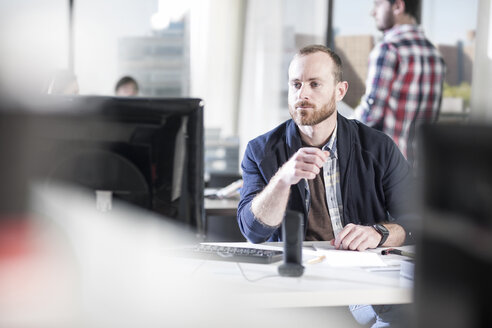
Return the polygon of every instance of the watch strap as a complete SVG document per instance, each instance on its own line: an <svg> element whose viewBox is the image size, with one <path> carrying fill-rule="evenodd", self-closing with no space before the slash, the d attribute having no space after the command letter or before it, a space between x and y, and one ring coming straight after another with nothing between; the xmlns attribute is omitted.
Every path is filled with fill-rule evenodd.
<svg viewBox="0 0 492 328"><path fill-rule="evenodd" d="M389 235L389 231L384 225L380 224L374 224L373 227L381 236L381 239L377 247L379 247L383 245L387 239Z"/></svg>

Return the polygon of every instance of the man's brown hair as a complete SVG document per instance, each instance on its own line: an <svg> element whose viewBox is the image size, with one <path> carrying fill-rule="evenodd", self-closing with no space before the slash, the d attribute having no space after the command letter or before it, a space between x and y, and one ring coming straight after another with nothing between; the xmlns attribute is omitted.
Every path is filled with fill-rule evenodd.
<svg viewBox="0 0 492 328"><path fill-rule="evenodd" d="M312 54L318 52L323 52L327 54L328 54L335 64L334 73L333 71L334 78L336 83L342 81L342 71L343 67L342 62L339 56L333 51L329 48L323 45L309 45L302 48L298 51L298 55L303 56L301 55L305 55Z"/></svg>

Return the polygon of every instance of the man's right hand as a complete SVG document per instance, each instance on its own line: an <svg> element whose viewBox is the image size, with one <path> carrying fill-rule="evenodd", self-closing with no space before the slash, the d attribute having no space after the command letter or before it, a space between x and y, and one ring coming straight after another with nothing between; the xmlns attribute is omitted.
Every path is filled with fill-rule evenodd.
<svg viewBox="0 0 492 328"><path fill-rule="evenodd" d="M297 183L302 179L314 179L316 175L320 173L320 169L329 157L329 152L315 147L303 147L298 150L279 170L276 175L276 178L282 183L289 186Z"/></svg>
<svg viewBox="0 0 492 328"><path fill-rule="evenodd" d="M255 197L252 202L251 209L256 218L268 226L275 227L281 224L288 200L291 185L298 183L302 179L314 179L319 172L324 163L328 160L329 152L313 147L306 147L298 150L277 172L267 185L264 190Z"/></svg>

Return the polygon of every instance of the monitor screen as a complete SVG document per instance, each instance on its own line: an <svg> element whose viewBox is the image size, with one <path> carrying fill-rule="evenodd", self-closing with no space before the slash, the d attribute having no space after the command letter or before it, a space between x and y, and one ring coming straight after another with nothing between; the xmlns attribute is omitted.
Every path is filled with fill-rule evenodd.
<svg viewBox="0 0 492 328"><path fill-rule="evenodd" d="M29 158L36 164L31 166L33 175L45 183L69 183L95 192L96 206L103 206L103 210L107 210L109 196L109 206L114 206L121 200L150 210L198 229L202 229L203 213L203 105L201 99L181 98L176 99L146 98L129 98L90 96L59 96L44 98L36 102L35 109L29 110Z"/></svg>

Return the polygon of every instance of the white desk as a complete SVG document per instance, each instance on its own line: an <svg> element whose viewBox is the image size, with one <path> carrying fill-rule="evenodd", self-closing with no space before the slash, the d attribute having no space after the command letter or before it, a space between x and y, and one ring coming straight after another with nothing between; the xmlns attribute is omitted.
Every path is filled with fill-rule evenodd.
<svg viewBox="0 0 492 328"><path fill-rule="evenodd" d="M0 326L93 327L212 327L267 328L276 327L353 327L354 320L344 305L366 303L407 303L412 301L412 282L398 276L396 271L383 273L367 272L361 269L339 269L306 264L306 270L301 278L278 277L277 268L280 262L271 265L251 264L239 264L248 278L272 277L249 283L242 275L236 263L179 258L170 250L181 245L196 242L196 236L172 223L131 208L115 208L107 213L94 209L92 197L56 188L39 188L33 196L34 213L41 213L33 222L23 222L27 230L19 235L19 229L14 229L14 246L28 245L28 251L5 255L1 258L0 293ZM25 277L30 279L26 285Z"/></svg>
<svg viewBox="0 0 492 328"><path fill-rule="evenodd" d="M354 304L400 304L412 302L413 282L405 278L401 277L397 268L391 267L392 271L373 271L358 267L343 268L339 267L331 267L326 264L304 264L305 268L303 276L299 278L282 277L278 275L277 268L283 261L268 265L243 263L239 264L245 275L254 282L247 281L237 264L232 262L210 261L204 261L196 270L194 274L219 280L225 284L230 284L239 290L235 293L236 300L252 304L261 308L306 307L333 306L340 306ZM405 258L397 255L387 255L382 257L385 262L392 265L398 263ZM220 245L230 245L254 247L264 247L264 245L255 246L248 243L220 243ZM270 243L267 245L275 248L281 247L276 243ZM314 242L319 246L328 244L325 242ZM303 261L310 259L303 254ZM379 253L381 249L369 251ZM306 253L308 249L305 245Z"/></svg>

